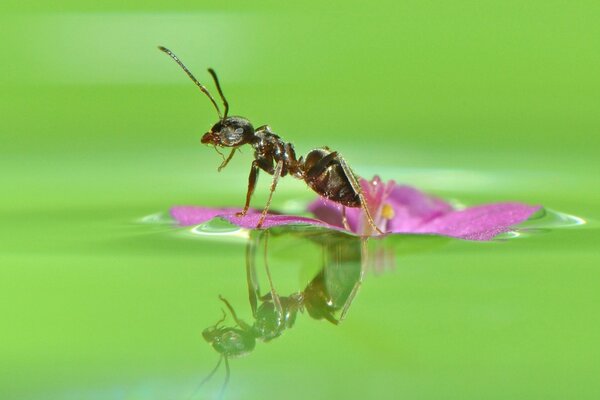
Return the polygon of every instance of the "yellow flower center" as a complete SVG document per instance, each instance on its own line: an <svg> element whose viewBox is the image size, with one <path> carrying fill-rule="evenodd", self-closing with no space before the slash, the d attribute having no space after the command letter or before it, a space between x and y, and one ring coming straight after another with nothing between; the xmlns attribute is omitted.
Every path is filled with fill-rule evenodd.
<svg viewBox="0 0 600 400"><path fill-rule="evenodd" d="M387 220L389 220L393 219L395 214L393 209L392 206L386 203L386 204L383 205L381 212L381 217Z"/></svg>

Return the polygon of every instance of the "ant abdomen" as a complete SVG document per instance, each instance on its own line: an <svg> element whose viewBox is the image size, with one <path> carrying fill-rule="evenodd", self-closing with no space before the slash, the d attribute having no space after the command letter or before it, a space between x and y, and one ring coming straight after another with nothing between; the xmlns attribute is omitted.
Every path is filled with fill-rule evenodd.
<svg viewBox="0 0 600 400"><path fill-rule="evenodd" d="M310 188L323 197L347 207L361 207L361 201L359 193L355 191L345 171L337 152L333 152L326 148L312 150L308 153L304 162L304 180Z"/></svg>

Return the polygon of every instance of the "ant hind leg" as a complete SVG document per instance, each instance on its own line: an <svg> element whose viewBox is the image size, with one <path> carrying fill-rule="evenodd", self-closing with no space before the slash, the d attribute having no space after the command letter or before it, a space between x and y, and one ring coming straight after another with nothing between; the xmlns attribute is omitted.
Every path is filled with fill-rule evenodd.
<svg viewBox="0 0 600 400"><path fill-rule="evenodd" d="M368 264L370 262L368 258L368 244L366 239L362 237L361 242L361 260L360 271L358 279L355 283L353 287L351 292L345 302L342 308L339 318L339 323L341 323L346 317L348 311L356 295L361 287Z"/></svg>
<svg viewBox="0 0 600 400"><path fill-rule="evenodd" d="M360 199L361 206L370 225L372 229L380 234L384 235L384 232L379 229L375 223L373 218L368 208L367 202L365 198L360 184L357 180L353 172L347 164L345 160L338 154L337 158L354 191L357 193Z"/></svg>

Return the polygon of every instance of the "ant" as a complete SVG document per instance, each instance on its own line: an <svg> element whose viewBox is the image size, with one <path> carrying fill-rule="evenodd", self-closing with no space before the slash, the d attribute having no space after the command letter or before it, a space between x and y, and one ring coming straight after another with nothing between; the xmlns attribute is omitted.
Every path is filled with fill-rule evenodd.
<svg viewBox="0 0 600 400"><path fill-rule="evenodd" d="M311 318L318 320L324 319L335 325L340 324L344 319L362 283L364 265L362 261L367 255L366 241L327 232L324 236L319 234L309 237L323 249L323 266L302 290L284 296L278 295L274 287L267 259L268 240L270 231L266 230L251 236L246 248L246 276L249 298L253 321L249 323L238 317L232 305L223 296L219 296L233 318L235 326L224 326L226 315L224 309L222 318L215 324L203 330L202 336L221 356L218 363L209 375L201 382L200 386L207 382L217 371L222 361L225 360L226 376L220 393L221 397L230 378L229 358L241 357L250 353L255 349L257 341L268 342L280 336L287 330L294 326L298 313L307 312ZM264 246L264 266L270 289L267 293L261 294L256 268L256 250L262 238ZM336 318L338 311L340 315Z"/></svg>
<svg viewBox="0 0 600 400"><path fill-rule="evenodd" d="M223 103L224 113L222 114L213 96L193 75L174 53L159 45L159 49L169 55L184 71L188 76L211 101L217 112L219 119L208 132L202 136L201 143L213 146L223 157L223 161L218 168L218 172L227 165L241 146L248 144L254 148L254 158L250 171L245 206L238 216L244 217L249 209L250 201L255 189L260 169L273 176L269 196L256 228L260 228L264 222L279 178L288 175L302 180L319 195L342 205L344 226L349 229L345 214L345 207L357 208L361 207L371 227L380 234L384 234L376 225L372 217L357 177L340 154L325 147L313 149L304 157L297 158L293 145L285 142L265 124L255 129L248 119L238 116L228 116L229 105L224 95L215 71L210 67L208 71L212 77ZM227 158L219 152L218 147L233 148Z"/></svg>

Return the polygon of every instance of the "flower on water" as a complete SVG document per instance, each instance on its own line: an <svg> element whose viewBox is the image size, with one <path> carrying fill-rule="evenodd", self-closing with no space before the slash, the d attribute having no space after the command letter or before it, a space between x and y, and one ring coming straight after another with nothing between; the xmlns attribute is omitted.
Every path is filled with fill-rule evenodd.
<svg viewBox="0 0 600 400"><path fill-rule="evenodd" d="M370 181L361 178L361 185L371 214L378 228L385 233L408 234L426 234L439 235L463 239L484 241L493 239L497 235L508 231L514 226L525 221L542 207L513 202L489 204L458 209L445 201L428 195L413 187L397 184L393 181L384 182L377 176ZM324 198L318 198L308 206L308 210L315 218L281 214L268 214L263 224L263 228L294 224L307 224L345 231L362 236L369 236L374 234L373 230L361 208L346 208L347 226L343 220L342 206ZM211 208L191 206L175 206L170 211L172 217L182 226L201 224L216 217L220 217L240 227L251 229L255 228L261 215L259 210L250 210L245 217L235 215L242 210L238 208Z"/></svg>

